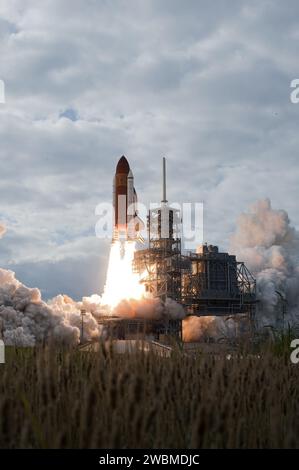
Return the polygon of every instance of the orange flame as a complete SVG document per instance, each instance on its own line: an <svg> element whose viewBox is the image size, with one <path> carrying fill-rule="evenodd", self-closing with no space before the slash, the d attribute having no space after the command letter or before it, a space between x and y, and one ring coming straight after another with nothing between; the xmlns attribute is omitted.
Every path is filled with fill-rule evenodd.
<svg viewBox="0 0 299 470"><path fill-rule="evenodd" d="M133 272L132 266L135 249L135 242L131 241L127 241L122 244L120 241L114 241L111 246L106 282L102 299L103 304L108 305L113 310L123 299L143 299L145 292L144 287L140 282L140 276L136 273Z"/></svg>

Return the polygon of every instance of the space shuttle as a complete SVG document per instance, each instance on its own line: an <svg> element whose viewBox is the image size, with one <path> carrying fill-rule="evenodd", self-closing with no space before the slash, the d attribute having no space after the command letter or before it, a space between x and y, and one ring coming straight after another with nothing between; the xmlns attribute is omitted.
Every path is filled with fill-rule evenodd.
<svg viewBox="0 0 299 470"><path fill-rule="evenodd" d="M134 185L134 177L127 160L125 156L121 156L117 164L113 184L113 203L114 213L113 236L112 241L118 240L127 241L144 241L141 235L141 232L144 228L144 224L138 215L137 200L137 194Z"/></svg>

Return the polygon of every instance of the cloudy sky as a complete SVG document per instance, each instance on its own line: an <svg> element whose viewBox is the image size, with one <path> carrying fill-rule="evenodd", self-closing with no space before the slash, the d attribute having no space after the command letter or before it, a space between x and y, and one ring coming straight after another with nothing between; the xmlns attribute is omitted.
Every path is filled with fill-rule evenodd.
<svg viewBox="0 0 299 470"><path fill-rule="evenodd" d="M0 77L6 85L6 104L0 104L0 220L6 224L7 232L0 242L0 266L14 270L21 282L40 287L45 298L62 292L77 297L102 291L110 242L95 238L95 206L110 199L114 168L120 154L127 155L134 173L136 189L142 201L156 200L160 190L161 155L168 156L168 199L176 201L203 201L205 212L205 240L226 249L238 214L260 197L270 197L274 207L286 209L294 225L299 227L298 201L299 195L298 128L299 106L290 102L290 82L299 76L299 5L297 0L214 0L141 0L0 0Z"/></svg>

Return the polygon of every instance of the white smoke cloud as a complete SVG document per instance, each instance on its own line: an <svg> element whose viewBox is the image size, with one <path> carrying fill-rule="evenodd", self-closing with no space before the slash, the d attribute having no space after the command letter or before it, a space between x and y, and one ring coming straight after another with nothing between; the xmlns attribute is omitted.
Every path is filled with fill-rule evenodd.
<svg viewBox="0 0 299 470"><path fill-rule="evenodd" d="M182 326L182 333L184 342L194 342L207 339L211 336L215 337L215 327L216 317L213 316L209 317L204 317L190 316L183 321Z"/></svg>
<svg viewBox="0 0 299 470"><path fill-rule="evenodd" d="M83 338L84 342L99 338L103 332L103 327L96 321L100 316L113 314L125 318L146 318L150 319L173 318L182 318L185 314L183 308L172 300L168 298L163 305L158 299L124 300L112 311L106 306L101 303L101 297L95 294L89 297L83 297L79 303L66 295L58 295L46 303L42 300L40 291L36 288L28 288L16 279L12 271L0 269L0 328L5 344L23 347L29 347L49 341L66 345L77 345L81 338L82 321L81 310L85 311L84 317Z"/></svg>
<svg viewBox="0 0 299 470"><path fill-rule="evenodd" d="M272 209L270 199L265 199L256 202L247 213L243 213L239 218L236 231L231 240L231 252L237 255L238 259L244 261L257 280L257 295L260 302L258 310L257 319L260 326L270 325L277 327L283 326L298 324L299 316L299 233L292 227L287 213L283 210ZM283 320L283 303L286 308L286 314Z"/></svg>
<svg viewBox="0 0 299 470"><path fill-rule="evenodd" d="M60 344L73 345L79 343L81 322L80 305L68 297L60 295L51 300L48 304L42 301L40 291L36 288L28 288L16 279L14 273L8 270L0 269L0 325L4 342L8 345L24 346L31 346L48 341L52 341ZM100 330L95 319L88 310L84 318L84 340L89 340L100 335Z"/></svg>
<svg viewBox="0 0 299 470"><path fill-rule="evenodd" d="M199 317L195 316L190 316L183 320L182 324L183 342L195 342L200 341L217 342L238 339L242 337L243 338L251 333L251 327L250 322L247 316L242 314L231 316L203 316Z"/></svg>
<svg viewBox="0 0 299 470"><path fill-rule="evenodd" d="M124 299L109 313L124 318L132 318L159 319L167 318L170 319L181 319L185 317L185 312L182 306L175 301L169 298L163 303L160 299L148 297L147 298L137 299Z"/></svg>

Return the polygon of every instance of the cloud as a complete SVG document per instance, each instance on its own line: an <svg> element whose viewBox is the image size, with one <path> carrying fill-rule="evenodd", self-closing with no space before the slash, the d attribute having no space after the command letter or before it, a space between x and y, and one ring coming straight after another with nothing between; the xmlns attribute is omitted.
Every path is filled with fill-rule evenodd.
<svg viewBox="0 0 299 470"><path fill-rule="evenodd" d="M299 233L291 224L286 211L272 208L270 199L258 200L247 212L240 214L236 231L231 238L232 251L244 260L257 280L257 297L259 301L257 320L260 326L269 325L276 327L298 324L299 288Z"/></svg>
<svg viewBox="0 0 299 470"><path fill-rule="evenodd" d="M238 213L256 198L270 197L274 206L286 208L295 226L299 225L297 206L299 169L297 162L298 136L297 127L299 108L289 101L289 82L297 76L297 46L299 7L295 0L290 0L287 6L274 1L219 1L215 4L192 0L186 4L177 0L161 2L156 0L101 2L77 0L45 0L41 6L34 0L2 0L0 8L0 31L1 77L6 83L6 105L0 105L0 214L8 229L7 236L1 242L0 251L5 255L3 265L8 268L13 262L15 270L33 260L32 273L23 273L25 281L35 275L35 285L47 264L49 271L64 258L69 262L85 256L85 263L93 270L93 254L97 251L96 242L89 244L96 221L94 210L97 203L110 200L113 172L118 156L127 154L134 172L139 198L148 202L160 194L161 155L168 155L168 200L205 201L205 239L226 249ZM72 271L70 283L78 284L78 274Z"/></svg>

